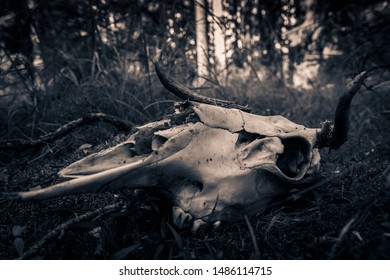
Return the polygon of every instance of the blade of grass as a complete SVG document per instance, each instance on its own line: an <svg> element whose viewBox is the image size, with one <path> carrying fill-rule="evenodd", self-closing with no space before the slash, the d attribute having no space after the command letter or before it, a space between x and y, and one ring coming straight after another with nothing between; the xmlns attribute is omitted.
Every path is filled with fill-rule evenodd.
<svg viewBox="0 0 390 280"><path fill-rule="evenodd" d="M260 254L258 246L256 239L256 237L254 233L254 231L247 216L245 215L244 217L249 230L249 231L254 248L255 252L255 257L258 258L260 257Z"/></svg>

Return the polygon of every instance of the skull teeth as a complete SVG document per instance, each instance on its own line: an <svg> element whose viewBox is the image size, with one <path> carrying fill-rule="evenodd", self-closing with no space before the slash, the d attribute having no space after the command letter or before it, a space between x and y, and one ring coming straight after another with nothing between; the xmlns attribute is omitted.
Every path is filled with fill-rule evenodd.
<svg viewBox="0 0 390 280"><path fill-rule="evenodd" d="M185 212L182 208L175 206L174 205L172 214L173 218L173 223L180 228L183 228L189 225L192 220L192 216L188 213Z"/></svg>
<svg viewBox="0 0 390 280"><path fill-rule="evenodd" d="M202 232L206 227L207 226L206 222L201 219L198 219L194 221L191 229L192 233L195 234Z"/></svg>
<svg viewBox="0 0 390 280"><path fill-rule="evenodd" d="M218 229L221 225L221 221L219 220L217 221L216 221L212 224L213 228L214 229Z"/></svg>

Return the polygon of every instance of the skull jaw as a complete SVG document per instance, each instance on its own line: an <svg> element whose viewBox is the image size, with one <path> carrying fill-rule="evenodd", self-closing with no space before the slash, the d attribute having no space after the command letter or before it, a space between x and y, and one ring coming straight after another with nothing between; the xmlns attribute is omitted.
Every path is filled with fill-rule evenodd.
<svg viewBox="0 0 390 280"><path fill-rule="evenodd" d="M243 218L246 215L251 215L266 208L275 196L286 192L291 189L291 185L285 183L279 178L270 172L263 170L252 171L247 170L241 175L221 182L215 186L202 186L200 183L182 182L174 188L170 188L174 203L172 214L175 225L181 228L191 226L191 230L195 233L204 226L209 225L215 228L221 225L221 222L233 222Z"/></svg>

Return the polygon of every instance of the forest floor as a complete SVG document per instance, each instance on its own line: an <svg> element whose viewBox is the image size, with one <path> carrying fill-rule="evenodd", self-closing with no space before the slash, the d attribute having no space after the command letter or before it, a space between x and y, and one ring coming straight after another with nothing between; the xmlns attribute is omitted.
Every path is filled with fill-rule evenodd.
<svg viewBox="0 0 390 280"><path fill-rule="evenodd" d="M389 94L374 95L368 92L356 96L352 110L349 141L337 151L322 150L321 179L305 191L293 192L280 198L271 206L242 221L224 225L216 231L208 230L199 235L193 235L189 229L179 229L172 224L169 202L154 192L86 194L59 198L36 202L20 202L1 199L0 234L0 259L12 259L22 257L37 259L262 259L390 259L390 133ZM67 165L87 155L113 145L125 139L126 133L104 123L97 122L88 126L83 126L53 142L36 148L22 148L14 150L2 150L0 164L0 191L18 191L47 186L59 182L56 173ZM305 112L292 113L287 110L273 110L306 125L312 125L324 119L324 110L318 110L321 100L314 105L305 106ZM91 211L122 202L125 197L127 209L114 208L103 213L91 214ZM74 221L77 216L82 220L54 231L58 226L68 221ZM66 121L58 117L58 126ZM90 213L90 217L82 219L84 213Z"/></svg>

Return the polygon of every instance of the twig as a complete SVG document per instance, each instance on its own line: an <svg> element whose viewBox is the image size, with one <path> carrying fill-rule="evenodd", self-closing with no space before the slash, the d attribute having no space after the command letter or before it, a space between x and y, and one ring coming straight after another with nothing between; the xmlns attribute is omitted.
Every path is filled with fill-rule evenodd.
<svg viewBox="0 0 390 280"><path fill-rule="evenodd" d="M108 115L101 113L91 113L93 114L88 114L76 120L74 120L60 127L53 132L47 134L37 139L29 140L12 139L0 141L0 149L13 149L23 147L33 147L41 145L48 142L51 142L63 136L78 127L98 121L106 122L111 124L121 130L130 130L132 126L130 123L121 120L113 116Z"/></svg>
<svg viewBox="0 0 390 280"><path fill-rule="evenodd" d="M36 255L40 249L44 247L48 242L52 240L62 232L68 229L73 225L76 224L100 214L105 214L109 212L116 211L122 208L121 202L116 204L112 204L102 208L97 209L76 217L65 222L61 224L55 228L47 234L35 244L27 251L23 253L23 255L18 259L27 259L32 257Z"/></svg>

